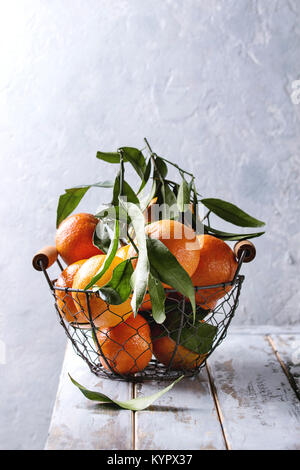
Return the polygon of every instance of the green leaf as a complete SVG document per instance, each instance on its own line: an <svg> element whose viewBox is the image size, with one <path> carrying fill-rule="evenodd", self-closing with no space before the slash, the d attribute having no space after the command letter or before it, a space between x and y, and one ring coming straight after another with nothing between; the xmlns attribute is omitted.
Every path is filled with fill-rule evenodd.
<svg viewBox="0 0 300 470"><path fill-rule="evenodd" d="M175 206L177 202L176 197L174 193L170 188L168 184L165 184L165 204L171 207L175 208Z"/></svg>
<svg viewBox="0 0 300 470"><path fill-rule="evenodd" d="M121 147L119 150L123 152L123 155L124 161L129 161L135 170L142 180L143 180L146 168L146 164L145 159L143 153L139 150L135 148L129 147Z"/></svg>
<svg viewBox="0 0 300 470"><path fill-rule="evenodd" d="M104 152L98 151L96 155L97 158L101 160L109 163L116 164L120 163L120 153L118 152ZM127 161L125 157L123 161Z"/></svg>
<svg viewBox="0 0 300 470"><path fill-rule="evenodd" d="M159 279L150 273L149 278L149 283L148 288L150 296L152 307L152 315L156 323L160 324L164 322L166 318L165 309L165 303L166 297L164 289L162 284Z"/></svg>
<svg viewBox="0 0 300 470"><path fill-rule="evenodd" d="M157 171L162 179L165 179L167 175L168 171L167 165L166 164L163 159L159 158L161 157L156 156L155 158L155 162Z"/></svg>
<svg viewBox="0 0 300 470"><path fill-rule="evenodd" d="M131 202L135 204L139 204L139 200L134 191L129 184L125 181L123 181L123 191L122 196L126 196L128 202ZM119 202L120 188L120 174L118 174L115 180L115 182L113 192L113 198L112 205L117 206L118 206Z"/></svg>
<svg viewBox="0 0 300 470"><path fill-rule="evenodd" d="M130 223L130 219L127 214L126 210L123 207L119 206L114 206L110 205L95 215L95 217L96 217L108 223L114 222L117 218L120 222L128 224Z"/></svg>
<svg viewBox="0 0 300 470"><path fill-rule="evenodd" d="M156 193L157 187L157 183L154 179L152 185L149 195L144 198L140 201L140 206L142 211L144 211L148 206L154 197Z"/></svg>
<svg viewBox="0 0 300 470"><path fill-rule="evenodd" d="M131 304L135 317L139 309L139 308L143 301L147 290L149 274L149 269L150 269L147 252L145 229L145 221L143 213L137 205L120 200L120 202L127 211L132 223L135 233L139 254L137 264L134 272L131 278L131 281L133 289L133 294Z"/></svg>
<svg viewBox="0 0 300 470"><path fill-rule="evenodd" d="M64 194L59 197L59 201L57 209L57 217L56 226L58 227L61 222L73 212L78 205L81 200L88 190L92 187L98 187L109 188L113 187L113 183L109 181L105 181L90 185L85 185L79 186L72 188L66 189Z"/></svg>
<svg viewBox="0 0 300 470"><path fill-rule="evenodd" d="M147 183L150 177L151 171L151 158L149 158L144 174L142 182L140 187L137 193L138 194L140 193Z"/></svg>
<svg viewBox="0 0 300 470"><path fill-rule="evenodd" d="M185 212L186 208L187 207L185 206L190 204L190 196L191 190L189 185L183 177L178 193L177 200L177 202L178 208L180 212Z"/></svg>
<svg viewBox="0 0 300 470"><path fill-rule="evenodd" d="M105 259L99 271L91 280L85 287L84 290L87 290L93 287L96 283L104 274L109 268L110 265L117 251L119 243L119 221L117 218L115 221L114 237L111 243Z"/></svg>
<svg viewBox="0 0 300 470"><path fill-rule="evenodd" d="M191 280L188 274L180 264L176 258L160 240L147 238L147 246L148 256L151 267L153 267L158 274L161 281L171 286L185 296L189 298L192 306L194 315L196 310L195 301L195 290Z"/></svg>
<svg viewBox="0 0 300 470"><path fill-rule="evenodd" d="M265 225L265 223L256 219L240 209L236 206L228 202L224 201L220 199L211 198L207 199L201 199L202 204L206 207L211 211L223 219L229 222L238 226L247 227L259 227Z"/></svg>
<svg viewBox="0 0 300 470"><path fill-rule="evenodd" d="M104 286L96 289L103 300L109 304L118 305L124 302L128 299L131 292L131 287L130 280L133 273L133 269L132 264L130 259L121 262L113 271L112 279Z"/></svg>
<svg viewBox="0 0 300 470"><path fill-rule="evenodd" d="M180 339L180 344L190 350L199 354L205 354L209 352L212 346L213 342L218 330L219 329L215 326L207 323L198 322L194 325L186 326L182 329ZM177 337L178 331L173 331L170 336L175 341L177 341Z"/></svg>
<svg viewBox="0 0 300 470"><path fill-rule="evenodd" d="M99 392L89 390L74 380L69 373L70 379L75 386L79 388L83 395L90 400L98 402L102 404L110 403L111 404L115 404L118 408L125 409L133 411L140 411L145 409L149 407L155 401L174 387L184 376L180 377L171 384L158 392L149 396L133 399L126 401L121 401L112 399L106 395Z"/></svg>
<svg viewBox="0 0 300 470"><path fill-rule="evenodd" d="M206 225L204 225L204 232L207 234L213 235L214 236L225 241L234 241L247 240L253 238L258 237L264 234L266 232L262 232L243 234L237 234L225 232L215 229Z"/></svg>
<svg viewBox="0 0 300 470"><path fill-rule="evenodd" d="M112 230L108 223L102 222L104 221L99 221L94 231L93 238L93 242L94 246L95 246L105 253L107 253L108 250L111 243L112 238L113 234Z"/></svg>
<svg viewBox="0 0 300 470"><path fill-rule="evenodd" d="M126 238L127 228L130 223L130 220L126 212L122 207L118 206L110 206L95 215L95 217L99 218L102 225L98 224L95 230L94 235L94 243L107 254L110 244L110 240L112 240L113 236L115 221L117 218L119 221L119 235L120 239L124 239L126 243Z"/></svg>

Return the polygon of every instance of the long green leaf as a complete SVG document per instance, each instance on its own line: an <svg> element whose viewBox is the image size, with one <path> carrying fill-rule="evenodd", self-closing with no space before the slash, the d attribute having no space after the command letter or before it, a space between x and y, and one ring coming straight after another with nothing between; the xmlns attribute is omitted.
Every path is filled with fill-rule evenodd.
<svg viewBox="0 0 300 470"><path fill-rule="evenodd" d="M119 408L134 411L141 411L147 408L163 395L173 388L184 376L180 377L171 384L158 392L149 396L133 399L126 401L121 401L112 399L106 395L99 392L89 390L80 384L72 378L70 374L69 375L70 379L75 386L81 391L84 396L90 400L98 402L101 404L108 404L106 403L115 404Z"/></svg>
<svg viewBox="0 0 300 470"><path fill-rule="evenodd" d="M97 158L101 160L109 163L116 164L120 163L120 153L118 152L104 152L98 151L96 155ZM123 161L127 161L125 157Z"/></svg>
<svg viewBox="0 0 300 470"><path fill-rule="evenodd" d="M179 211L181 212L185 212L186 208L187 204L188 206L190 202L190 196L191 190L189 185L184 178L183 178L179 188L177 199L177 203Z"/></svg>
<svg viewBox="0 0 300 470"><path fill-rule="evenodd" d="M122 196L126 196L128 202L131 202L135 204L139 204L139 200L133 189L131 187L126 181L123 181L123 192ZM114 206L118 206L119 202L120 186L120 174L118 174L117 178L116 176L113 192L113 198L112 205Z"/></svg>
<svg viewBox="0 0 300 470"><path fill-rule="evenodd" d="M147 238L147 246L148 256L150 263L158 274L161 281L171 286L185 296L189 298L192 306L194 315L195 315L195 290L189 275L177 260L176 258L160 240Z"/></svg>
<svg viewBox="0 0 300 470"><path fill-rule="evenodd" d="M138 261L134 272L131 278L133 289L133 294L131 304L135 317L139 309L139 308L143 301L147 290L150 266L148 261L145 228L145 221L143 213L137 205L120 200L120 202L127 211L132 223L134 229L139 252Z"/></svg>
<svg viewBox="0 0 300 470"><path fill-rule="evenodd" d="M152 315L156 323L160 324L164 322L166 318L165 309L165 303L166 297L164 289L162 284L159 279L150 272L148 289L149 291L152 308Z"/></svg>
<svg viewBox="0 0 300 470"><path fill-rule="evenodd" d="M140 193L147 183L150 177L151 171L151 158L149 158L146 168L144 172L143 179L139 189L137 193L138 194Z"/></svg>
<svg viewBox="0 0 300 470"><path fill-rule="evenodd" d="M87 290L94 286L98 280L102 277L107 270L108 270L111 263L116 254L118 248L119 242L119 221L117 218L115 221L114 237L111 243L105 259L104 262L99 271L91 280L85 287L84 290Z"/></svg>
<svg viewBox="0 0 300 470"><path fill-rule="evenodd" d="M265 223L251 216L233 204L227 202L220 199L210 198L201 199L202 204L206 207L211 211L223 219L235 225L245 227L259 227L265 225Z"/></svg>
<svg viewBox="0 0 300 470"><path fill-rule="evenodd" d="M250 233L244 234L237 234L225 232L215 229L206 225L204 225L204 232L207 234L213 235L214 236L225 241L234 241L247 240L249 239L258 237L264 234L265 232Z"/></svg>
<svg viewBox="0 0 300 470"><path fill-rule="evenodd" d="M139 150L135 148L131 147L121 147L120 149L123 153L124 162L125 161L129 161L135 170L142 180L143 180L146 168L146 164L145 159L143 153Z"/></svg>
<svg viewBox="0 0 300 470"><path fill-rule="evenodd" d="M168 170L167 166L163 159L159 158L161 157L156 156L155 159L156 168L159 175L162 179L165 179L167 175L168 171Z"/></svg>
<svg viewBox="0 0 300 470"><path fill-rule="evenodd" d="M78 186L71 188L65 190L65 194L61 195L59 199L57 210L57 217L56 226L58 227L61 222L73 212L78 205L81 200L88 190L92 187L98 187L109 188L113 187L113 183L109 181L101 182L95 184Z"/></svg>
<svg viewBox="0 0 300 470"><path fill-rule="evenodd" d="M154 197L156 193L157 187L157 183L155 179L154 178L152 185L149 195L144 198L140 201L140 205L141 211L144 211L148 206Z"/></svg>
<svg viewBox="0 0 300 470"><path fill-rule="evenodd" d="M165 184L165 204L169 206L169 207L173 207L174 210L176 205L177 201L176 197L174 193L170 188L168 184Z"/></svg>

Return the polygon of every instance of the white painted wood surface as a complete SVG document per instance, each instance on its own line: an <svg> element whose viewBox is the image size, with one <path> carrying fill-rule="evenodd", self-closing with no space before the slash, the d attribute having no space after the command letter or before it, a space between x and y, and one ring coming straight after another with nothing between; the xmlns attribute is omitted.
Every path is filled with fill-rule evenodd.
<svg viewBox="0 0 300 470"><path fill-rule="evenodd" d="M46 449L51 450L73 450L80 449L84 450L113 449L131 449L133 444L131 428L132 420L132 412L114 409L108 405L100 407L97 403L87 400L78 389L72 383L69 378L68 373L77 381L86 387L107 394L114 399L127 400L131 398L131 385L126 382L103 380L92 374L84 361L75 354L70 343L68 343L61 375L47 442Z"/></svg>
<svg viewBox="0 0 300 470"><path fill-rule="evenodd" d="M219 402L223 417L224 432L231 449L295 449L300 448L300 403L272 349L266 337L261 335L229 335L226 340L215 351L208 362L216 388Z"/></svg>
<svg viewBox="0 0 300 470"><path fill-rule="evenodd" d="M74 353L72 347L68 345L62 371L48 437L46 449L164 449L168 450L199 449L300 449L300 404L292 384L299 384L299 366L297 349L300 343L300 334L288 328L281 336L278 330L260 328L256 329L232 329L221 346L214 351L208 362L209 377L205 368L197 378L183 380L147 410L135 413L101 406L87 400L69 379L68 372L78 381L88 388L101 391L114 398L123 399L150 394L166 386L166 382L132 385L124 382L101 379L93 375L86 364ZM210 383L209 376L214 385Z"/></svg>
<svg viewBox="0 0 300 470"><path fill-rule="evenodd" d="M292 384L296 389L298 396L300 396L300 335L293 334L275 335L271 334L271 339L279 356L279 359L281 359L286 367L288 373L292 382Z"/></svg>
<svg viewBox="0 0 300 470"><path fill-rule="evenodd" d="M136 449L150 449L167 450L171 448L180 450L187 449L225 449L225 444L210 388L207 373L205 369L199 376L183 380L159 401L159 405L153 406L148 410L136 413ZM136 385L136 396L150 395L156 391L158 386L163 387L163 383L152 382Z"/></svg>

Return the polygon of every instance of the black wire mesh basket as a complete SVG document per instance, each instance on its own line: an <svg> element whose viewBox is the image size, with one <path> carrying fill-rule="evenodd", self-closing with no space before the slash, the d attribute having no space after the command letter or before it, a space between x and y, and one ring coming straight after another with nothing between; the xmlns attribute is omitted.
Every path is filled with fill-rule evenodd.
<svg viewBox="0 0 300 470"><path fill-rule="evenodd" d="M58 319L77 354L87 363L91 371L98 376L134 382L142 382L148 380L173 380L182 375L195 376L205 365L207 359L223 340L237 308L244 276L239 274L243 262L250 262L255 256L255 246L247 240L235 244L234 252L238 262L235 274L231 281L208 286L195 287L196 311L195 316L189 301L173 289L165 289L166 297L166 320L161 324L156 323L152 317L149 299L145 300L139 312L139 321L129 321L134 318L130 309L121 313L112 305L107 304L101 299L99 292L59 287L55 285L56 279L51 280L46 270L56 261L61 272L63 268L55 247L46 247L36 254L33 260L33 268L43 272L53 295ZM106 316L114 319L114 327L103 328L102 319Z"/></svg>

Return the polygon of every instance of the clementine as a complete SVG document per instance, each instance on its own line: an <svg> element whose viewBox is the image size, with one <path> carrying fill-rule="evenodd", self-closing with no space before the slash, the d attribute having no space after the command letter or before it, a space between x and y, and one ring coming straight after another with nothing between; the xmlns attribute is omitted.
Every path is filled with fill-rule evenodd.
<svg viewBox="0 0 300 470"><path fill-rule="evenodd" d="M104 328L114 326L126 319L131 315L132 311L130 299L118 305L109 305L96 294L92 293L87 294L83 292L73 292L72 295L76 303L76 306L79 311L84 311L86 318L89 318L87 295L89 300L90 313L94 323L98 327ZM97 255L87 260L79 270L75 276L72 288L75 289L83 290L93 277L98 273L102 266L106 257L103 255ZM107 270L101 278L96 282L95 286L102 287L108 283L112 276L114 268L124 260L116 256Z"/></svg>
<svg viewBox="0 0 300 470"><path fill-rule="evenodd" d="M223 241L213 236L204 234L206 235L197 235L200 245L200 259L196 270L192 276L192 281L195 286L201 287L223 283L230 282L233 278L238 264L236 260L233 252L229 246ZM220 287L205 289L199 289L196 293L196 301L198 305L202 305L208 308L230 291L232 287L231 285L224 287Z"/></svg>
<svg viewBox="0 0 300 470"><path fill-rule="evenodd" d="M112 328L101 329L97 333L97 338L102 351L103 356L99 355L101 363L106 369L110 369L106 362L106 360L114 371L121 374L132 374L144 370L150 361L152 356L152 346L150 328L146 320L138 313L136 317L130 316L127 320Z"/></svg>
<svg viewBox="0 0 300 470"><path fill-rule="evenodd" d="M69 322L86 322L87 320L81 312L78 312L76 307L71 293L67 293L64 291L59 290L55 290L56 300L60 315L64 318ZM65 288L72 288L74 278L80 268L85 262L87 260L80 260L68 266L65 270L61 272L55 284L56 287Z"/></svg>
<svg viewBox="0 0 300 470"><path fill-rule="evenodd" d="M61 222L56 232L56 248L62 258L68 265L82 259L86 259L98 254L104 254L100 249L93 245L93 234L98 221L98 219L92 215L87 213L80 213L71 215Z"/></svg>
<svg viewBox="0 0 300 470"><path fill-rule="evenodd" d="M179 344L175 353L176 342L164 332L163 328L157 325L155 325L152 329L153 352L157 360L166 366L169 367L174 370L192 370L198 368L205 359L208 354L202 354L200 355L193 351Z"/></svg>

